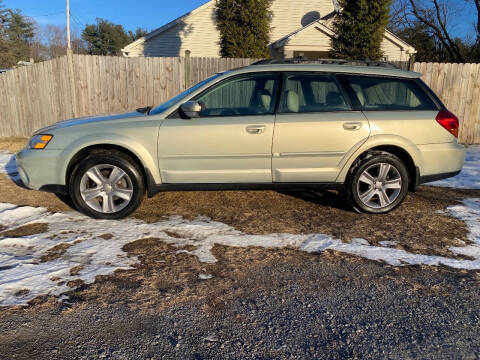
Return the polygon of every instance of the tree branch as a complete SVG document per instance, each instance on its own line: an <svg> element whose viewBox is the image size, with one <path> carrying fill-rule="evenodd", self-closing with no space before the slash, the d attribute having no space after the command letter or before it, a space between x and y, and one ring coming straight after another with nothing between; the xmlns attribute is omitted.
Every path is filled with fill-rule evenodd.
<svg viewBox="0 0 480 360"><path fill-rule="evenodd" d="M442 44L445 48L449 54L452 61L463 61L463 57L458 50L458 48L451 39L447 31L446 27L443 23L441 17L440 11L437 0L433 0L437 11L437 16L440 27L436 24L434 20L430 20L420 12L417 6L413 0L408 0L412 8L413 15L421 22L432 29L436 35L438 39ZM480 0L474 0L479 2Z"/></svg>

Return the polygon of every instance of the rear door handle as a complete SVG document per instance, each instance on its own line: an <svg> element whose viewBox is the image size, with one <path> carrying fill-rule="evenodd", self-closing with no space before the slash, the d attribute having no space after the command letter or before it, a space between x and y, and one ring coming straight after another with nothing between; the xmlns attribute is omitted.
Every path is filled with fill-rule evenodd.
<svg viewBox="0 0 480 360"><path fill-rule="evenodd" d="M246 131L250 134L260 134L264 132L265 128L265 126L263 125L251 125L246 127Z"/></svg>
<svg viewBox="0 0 480 360"><path fill-rule="evenodd" d="M358 122L348 122L343 124L343 128L346 130L352 131L361 129L362 125L362 123Z"/></svg>

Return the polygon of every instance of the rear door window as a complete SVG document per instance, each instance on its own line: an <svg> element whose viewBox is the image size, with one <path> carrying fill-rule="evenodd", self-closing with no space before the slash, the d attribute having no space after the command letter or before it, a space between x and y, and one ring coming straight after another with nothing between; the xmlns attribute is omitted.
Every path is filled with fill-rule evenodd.
<svg viewBox="0 0 480 360"><path fill-rule="evenodd" d="M286 74L285 79L282 97L280 104L279 112L284 113L306 113L317 112L340 111L351 110L341 90L332 76L321 74L310 74L299 73L297 74Z"/></svg>
<svg viewBox="0 0 480 360"><path fill-rule="evenodd" d="M368 111L411 110L438 110L437 106L414 79L406 79L365 76L357 76L341 75L340 77L349 84L362 110Z"/></svg>

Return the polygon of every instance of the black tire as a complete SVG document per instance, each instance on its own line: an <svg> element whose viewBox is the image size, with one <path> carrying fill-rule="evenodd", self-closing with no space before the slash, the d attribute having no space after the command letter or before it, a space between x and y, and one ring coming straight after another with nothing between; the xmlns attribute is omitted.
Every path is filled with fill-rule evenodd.
<svg viewBox="0 0 480 360"><path fill-rule="evenodd" d="M126 154L112 150L100 150L89 155L83 160L76 165L70 177L69 186L69 191L71 199L77 210L93 218L100 219L121 219L133 213L139 206L144 198L145 190L145 186L142 172L137 163ZM119 168L124 171L130 180L133 192L130 200L126 206L119 211L109 213L98 211L89 206L83 198L80 189L82 178L88 170L93 167L101 164L114 166Z"/></svg>
<svg viewBox="0 0 480 360"><path fill-rule="evenodd" d="M347 199L356 211L366 213L379 214L388 213L400 205L404 200L408 192L409 186L409 178L408 171L404 163L396 156L390 153L382 151L369 151L356 160L350 169L345 183L346 195ZM381 166L380 164L386 164L391 165L395 175L401 179L401 187L397 193L394 193L389 190L392 202L385 206L380 205L380 195L375 195L374 198L370 203L376 201L375 196L378 198L378 203L379 207L370 206L361 200L359 187L366 186L363 182L360 182L360 178L365 171L369 169L375 169L376 165ZM373 188L367 186L366 192ZM378 181L380 187L382 182ZM377 188L373 187L374 190Z"/></svg>

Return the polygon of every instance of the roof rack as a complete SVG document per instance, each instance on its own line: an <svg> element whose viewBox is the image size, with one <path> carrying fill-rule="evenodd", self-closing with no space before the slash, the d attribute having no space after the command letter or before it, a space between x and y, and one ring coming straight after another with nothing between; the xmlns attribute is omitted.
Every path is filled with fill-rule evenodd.
<svg viewBox="0 0 480 360"><path fill-rule="evenodd" d="M266 59L258 61L251 65L267 65L290 64L313 64L336 65L357 66L378 67L394 69L401 69L394 64L387 62L378 61L362 60L355 60L333 59L321 59L311 60L307 58L303 57L294 57L296 58L274 59Z"/></svg>

